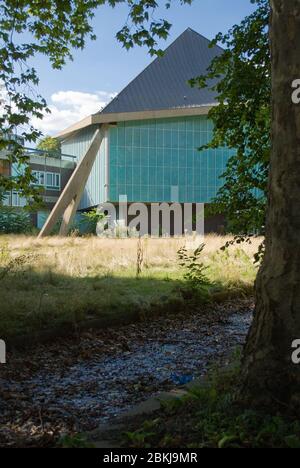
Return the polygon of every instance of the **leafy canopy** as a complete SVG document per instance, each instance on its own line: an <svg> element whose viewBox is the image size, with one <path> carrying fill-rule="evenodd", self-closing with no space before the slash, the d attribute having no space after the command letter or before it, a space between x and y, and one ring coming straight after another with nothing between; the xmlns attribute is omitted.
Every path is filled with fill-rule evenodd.
<svg viewBox="0 0 300 468"><path fill-rule="evenodd" d="M53 152L59 155L61 152L61 144L59 140L50 136L47 136L42 139L39 142L36 149L44 151Z"/></svg>
<svg viewBox="0 0 300 468"><path fill-rule="evenodd" d="M268 174L271 145L270 129L271 125L271 66L268 30L270 8L268 0L252 0L257 6L256 10L239 24L234 26L227 34L218 34L212 44L221 42L225 49L224 53L213 60L206 76L201 76L191 80L191 85L203 88L209 86L217 92L219 105L215 107L209 112L209 117L214 121L214 133L212 141L201 149L216 148L224 145L236 149L235 153L229 160L224 176L224 184L218 194L213 208L213 212L226 213L231 232L242 234L253 233L264 229ZM210 79L217 79L217 84L210 86Z"/></svg>

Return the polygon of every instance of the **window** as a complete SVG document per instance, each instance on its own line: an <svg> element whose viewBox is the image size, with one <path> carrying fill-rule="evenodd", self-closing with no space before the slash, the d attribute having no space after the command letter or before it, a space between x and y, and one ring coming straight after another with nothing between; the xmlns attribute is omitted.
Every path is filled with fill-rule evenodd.
<svg viewBox="0 0 300 468"><path fill-rule="evenodd" d="M20 196L20 195L17 191L13 191L11 192L6 192L5 195L3 202L4 207L5 206L22 207L26 206L27 202L25 198Z"/></svg>
<svg viewBox="0 0 300 468"><path fill-rule="evenodd" d="M13 191L12 194L12 206L18 207L22 207L26 206L26 200L25 198L20 196L18 192Z"/></svg>
<svg viewBox="0 0 300 468"><path fill-rule="evenodd" d="M61 186L61 177L59 173L47 172L37 171L33 171L33 177L34 175L36 181L36 185L43 186L47 189L52 190L60 190Z"/></svg>
<svg viewBox="0 0 300 468"><path fill-rule="evenodd" d="M47 172L46 175L46 187L50 189L56 189L60 190L60 174Z"/></svg>
<svg viewBox="0 0 300 468"><path fill-rule="evenodd" d="M5 192L2 202L4 206L11 206L11 196L10 192Z"/></svg>
<svg viewBox="0 0 300 468"><path fill-rule="evenodd" d="M32 174L34 176L35 180L35 184L37 185L44 186L45 184L45 173L41 171L33 171Z"/></svg>

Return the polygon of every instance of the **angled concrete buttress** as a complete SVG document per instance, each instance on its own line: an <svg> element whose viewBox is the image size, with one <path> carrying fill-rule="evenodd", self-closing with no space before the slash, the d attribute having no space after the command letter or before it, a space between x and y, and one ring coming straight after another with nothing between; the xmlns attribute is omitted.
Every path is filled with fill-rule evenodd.
<svg viewBox="0 0 300 468"><path fill-rule="evenodd" d="M88 150L79 163L50 214L38 237L41 238L50 235L53 228L59 219L62 217L62 222L59 234L61 236L66 236L81 199L89 176L105 134L105 126L101 125L95 132L91 143Z"/></svg>

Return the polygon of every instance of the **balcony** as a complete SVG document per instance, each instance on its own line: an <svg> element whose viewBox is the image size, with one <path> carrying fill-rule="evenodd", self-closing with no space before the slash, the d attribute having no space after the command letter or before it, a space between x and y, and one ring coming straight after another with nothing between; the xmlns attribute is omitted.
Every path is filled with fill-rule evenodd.
<svg viewBox="0 0 300 468"><path fill-rule="evenodd" d="M25 154L31 158L36 157L49 159L49 158L61 161L68 161L72 162L76 164L76 156L62 153L54 151L49 151L41 150L30 148L25 148Z"/></svg>
<svg viewBox="0 0 300 468"><path fill-rule="evenodd" d="M25 155L29 157L31 163L35 160L39 159L44 161L49 159L55 161L68 162L76 165L76 156L62 153L54 151L50 151L40 150L32 148L26 148L25 146L24 151ZM0 151L0 160L7 160L8 158L9 150Z"/></svg>

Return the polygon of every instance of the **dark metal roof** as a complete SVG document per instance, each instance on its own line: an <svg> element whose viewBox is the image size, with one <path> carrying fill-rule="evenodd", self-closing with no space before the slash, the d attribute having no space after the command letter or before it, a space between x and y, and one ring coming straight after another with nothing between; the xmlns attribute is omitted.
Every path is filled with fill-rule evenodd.
<svg viewBox="0 0 300 468"><path fill-rule="evenodd" d="M215 103L216 94L206 89L191 88L187 80L196 77L205 73L213 58L222 54L223 50L219 46L209 47L210 41L201 35L189 28L182 33L165 51L164 55L156 59L147 67L116 96L100 113L114 113L131 112L180 108L207 105Z"/></svg>

